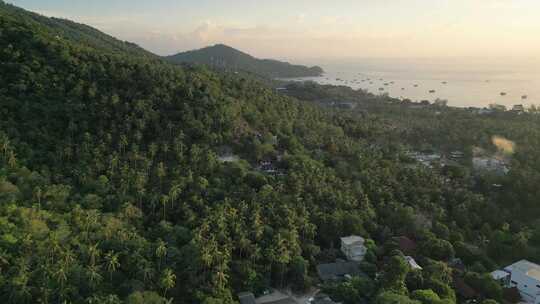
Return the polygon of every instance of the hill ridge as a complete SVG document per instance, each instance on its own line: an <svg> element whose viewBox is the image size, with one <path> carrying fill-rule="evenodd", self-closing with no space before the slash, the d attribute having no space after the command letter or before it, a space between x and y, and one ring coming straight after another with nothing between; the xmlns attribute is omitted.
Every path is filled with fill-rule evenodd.
<svg viewBox="0 0 540 304"><path fill-rule="evenodd" d="M263 76L275 78L313 77L322 75L324 73L323 69L317 66L309 67L301 65L297 65L273 59L269 59L257 58L247 53L222 43L219 43L214 45L194 50L179 53L170 56L166 56L165 59L174 63L191 63L207 65L215 68L236 71L242 71L251 72Z"/></svg>

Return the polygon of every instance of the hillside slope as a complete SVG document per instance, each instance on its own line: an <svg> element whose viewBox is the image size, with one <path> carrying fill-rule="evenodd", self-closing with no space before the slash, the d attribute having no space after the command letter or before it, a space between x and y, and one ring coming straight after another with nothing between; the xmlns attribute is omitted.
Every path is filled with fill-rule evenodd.
<svg viewBox="0 0 540 304"><path fill-rule="evenodd" d="M119 40L96 29L89 26L64 19L56 18L50 18L34 13L22 9L4 2L0 0L0 10L3 15L21 19L28 24L40 24L45 26L42 30L48 31L54 39L65 39L90 47L98 49L102 51L114 52L124 54L128 54L132 56L140 56L157 58L157 56L147 51L133 43Z"/></svg>
<svg viewBox="0 0 540 304"><path fill-rule="evenodd" d="M104 303L164 303L164 298L174 298L174 303L200 303L219 299L223 303L233 303L233 293L242 290L258 291L265 286L279 284L280 277L290 266L289 256L302 261L302 253L315 256L314 214L328 214L330 207L351 208L365 204L330 169L308 156L306 149L322 149L329 142L343 136L342 132L315 109L274 93L250 79L220 76L201 68L183 68L81 40L83 32L57 39L57 29L33 14L2 5L0 9L0 144L0 268L0 297L11 303L45 302ZM279 169L290 171L290 178L267 175L256 169L258 160L277 158L278 153L284 157ZM228 145L245 160L237 163L222 163L217 158L222 145ZM283 252L281 259L271 249L285 241L290 253ZM246 251L259 251L259 256L248 256Z"/></svg>
<svg viewBox="0 0 540 304"><path fill-rule="evenodd" d="M176 63L193 63L202 64L221 69L229 70L233 71L238 70L250 72L260 75L273 78L301 77L318 76L322 75L323 71L320 67L309 67L298 65L293 65L288 63L275 60L263 59L257 59L250 55L230 47L222 44L216 45L197 50L185 52L166 57L167 60Z"/></svg>

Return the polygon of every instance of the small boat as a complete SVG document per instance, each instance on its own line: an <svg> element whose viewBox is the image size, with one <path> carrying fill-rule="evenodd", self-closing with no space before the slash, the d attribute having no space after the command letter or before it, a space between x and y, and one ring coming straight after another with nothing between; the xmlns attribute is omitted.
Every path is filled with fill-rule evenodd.
<svg viewBox="0 0 540 304"><path fill-rule="evenodd" d="M405 88L401 88L401 90L405 90Z"/></svg>
<svg viewBox="0 0 540 304"><path fill-rule="evenodd" d="M520 98L522 99L526 99L529 97L526 95L524 95Z"/></svg>
<svg viewBox="0 0 540 304"><path fill-rule="evenodd" d="M414 87L418 87L418 84L415 84Z"/></svg>
<svg viewBox="0 0 540 304"><path fill-rule="evenodd" d="M433 90L430 90L429 93L435 93L437 91Z"/></svg>
<svg viewBox="0 0 540 304"><path fill-rule="evenodd" d="M505 96L508 94L505 92L501 92L500 94L501 96Z"/></svg>

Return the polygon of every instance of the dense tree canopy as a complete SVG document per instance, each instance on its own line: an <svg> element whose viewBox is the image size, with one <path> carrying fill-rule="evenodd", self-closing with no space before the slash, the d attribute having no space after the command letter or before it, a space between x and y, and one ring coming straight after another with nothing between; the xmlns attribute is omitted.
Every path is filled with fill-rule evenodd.
<svg viewBox="0 0 540 304"><path fill-rule="evenodd" d="M337 259L340 236L355 234L366 237L369 251L360 267L366 275L322 288L343 303L456 303L452 270L447 266L456 256L463 260L468 273L462 276L486 299L501 300L501 290L482 273L519 258L540 259L540 231L537 224L540 172L539 117L531 112L523 115L500 113L480 118L463 109L431 107L413 110L395 100L345 88L307 85L289 90L292 97L278 94L266 83L247 75L213 71L207 68L172 65L131 44L121 42L83 25L39 16L0 2L0 231L0 297L8 303L236 303L236 292L251 291L257 294L270 287L306 290L317 282L315 265ZM493 134L515 140L517 148L511 159L511 170L507 176L473 175L469 161L473 146L490 151ZM411 149L463 150L468 157L450 169L424 167L412 162L405 151ZM424 270L413 270L391 241L397 236L407 236L418 242L417 258ZM361 106L354 111L329 110L323 100L334 96L349 97ZM228 161L226 150L237 157Z"/></svg>

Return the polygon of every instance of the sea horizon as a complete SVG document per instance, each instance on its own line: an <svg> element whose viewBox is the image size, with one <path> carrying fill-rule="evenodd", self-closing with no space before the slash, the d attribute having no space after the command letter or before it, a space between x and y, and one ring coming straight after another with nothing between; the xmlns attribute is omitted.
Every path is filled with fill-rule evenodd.
<svg viewBox="0 0 540 304"><path fill-rule="evenodd" d="M461 107L485 107L493 103L500 104L510 107L517 104L522 104L528 106L540 103L540 61L535 58L517 59L462 57L450 58L368 58L351 61L347 59L339 60L321 60L319 65L324 69L325 75L318 77L309 77L292 79L300 81L314 81L321 84L342 85L348 86L354 89L363 89L375 94L387 94L391 97L416 101L428 100L432 102L437 99L447 100L450 106Z"/></svg>

